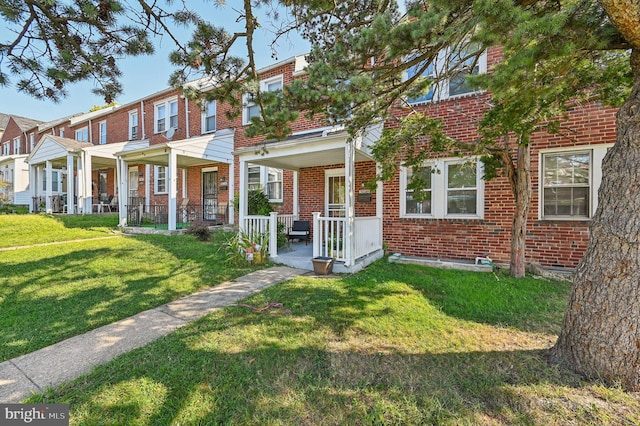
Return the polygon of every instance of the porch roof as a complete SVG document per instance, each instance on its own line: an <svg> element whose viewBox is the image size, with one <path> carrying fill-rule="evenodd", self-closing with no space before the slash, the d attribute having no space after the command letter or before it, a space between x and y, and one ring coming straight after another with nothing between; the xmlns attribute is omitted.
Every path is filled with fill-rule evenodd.
<svg viewBox="0 0 640 426"><path fill-rule="evenodd" d="M169 156L171 150L175 150L177 154L178 164L178 168L185 168L219 162L229 164L233 162L233 156L232 152L235 130L231 129L225 129L212 134L176 141L171 141L160 144L152 145L145 148L126 151L116 153L115 155L130 163L150 164L164 166L168 166Z"/></svg>
<svg viewBox="0 0 640 426"><path fill-rule="evenodd" d="M20 154L18 155L0 156L0 166L10 165L17 161L21 159L23 160L27 158L27 154Z"/></svg>
<svg viewBox="0 0 640 426"><path fill-rule="evenodd" d="M114 154L121 151L148 146L149 140L143 140L131 141L98 145L94 145L88 142L81 142L71 139L60 137L53 135L44 135L40 140L26 160L29 164L35 164L42 163L46 161L52 161L55 166L66 166L66 157L70 154L75 154L83 151L92 155L92 168L94 169L115 166L115 160Z"/></svg>
<svg viewBox="0 0 640 426"><path fill-rule="evenodd" d="M324 166L335 164L343 164L345 160L345 146L349 139L349 133L340 127L335 129L314 131L302 134L293 135L281 141L270 142L260 145L240 148L233 153L250 163L289 170L298 170L305 167ZM379 139L382 128L382 124L372 126L365 131L362 137L357 138L351 142L355 145L355 162L371 161L370 146ZM259 147L264 149L258 151Z"/></svg>

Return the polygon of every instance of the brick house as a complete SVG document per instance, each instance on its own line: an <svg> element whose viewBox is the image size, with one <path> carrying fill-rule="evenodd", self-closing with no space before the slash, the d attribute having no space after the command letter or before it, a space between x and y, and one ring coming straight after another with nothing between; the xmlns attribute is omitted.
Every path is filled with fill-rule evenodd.
<svg viewBox="0 0 640 426"><path fill-rule="evenodd" d="M369 151L389 122L373 126L352 139L342 128L303 117L292 124L292 134L284 140L275 142L245 135L246 126L257 110L248 98L243 99L243 113L235 119L227 118L228 105L213 102L203 107L186 99L176 89L167 89L132 102L39 125L36 132L39 142L29 154L30 180L40 182L32 187L32 197L45 196L47 211L55 208L54 172L75 177L57 185L59 192L66 192L65 212L94 213L110 198L123 225L144 225L146 221L173 231L196 219L217 223L234 223L247 232L270 230L270 255L284 263L291 252L278 251L275 241L276 222L282 222L287 229L295 219L310 222L312 244L306 249L293 245L308 265L314 256L336 257L344 271L353 271L383 255L383 244L389 252L429 258L468 260L487 255L499 262L509 262L510 234L514 202L505 178L484 182L482 163L477 159L439 155L415 170L402 167L396 176L371 191L363 185L376 174L377 166ZM548 266L575 267L587 247L589 221L595 210L603 156L615 140L615 111L593 103L572 108L565 126L572 129L572 138L536 133L531 144L533 199L528 228L526 260ZM448 81L419 99L410 100L414 107L442 119L447 135L468 142L477 139L477 122L488 105L489 94L472 90L457 81ZM304 78L306 61L300 56L275 63L260 70L261 90L278 90L296 78ZM262 189L278 211L268 217L249 216L247 196L250 189ZM430 176L429 196L419 202L405 185L414 172ZM498 49L490 49L477 64L477 72L484 72L501 57ZM409 111L398 109L397 116Z"/></svg>

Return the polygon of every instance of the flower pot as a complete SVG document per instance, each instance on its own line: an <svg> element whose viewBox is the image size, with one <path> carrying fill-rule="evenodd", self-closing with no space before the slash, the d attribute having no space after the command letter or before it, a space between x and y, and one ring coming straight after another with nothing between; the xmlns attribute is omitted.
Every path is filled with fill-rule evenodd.
<svg viewBox="0 0 640 426"><path fill-rule="evenodd" d="M332 273L332 270L335 260L334 258L326 257L319 256L312 259L313 268L316 275L328 275Z"/></svg>

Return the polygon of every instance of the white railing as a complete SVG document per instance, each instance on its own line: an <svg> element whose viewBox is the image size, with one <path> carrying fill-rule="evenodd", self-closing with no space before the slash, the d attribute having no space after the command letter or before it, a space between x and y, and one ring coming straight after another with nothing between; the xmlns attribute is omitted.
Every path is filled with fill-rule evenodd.
<svg viewBox="0 0 640 426"><path fill-rule="evenodd" d="M242 231L253 241L258 241L262 239L261 236L265 234L269 234L268 243L268 252L271 257L277 257L277 220L278 216L277 212L271 212L270 216L244 216L244 221Z"/></svg>
<svg viewBox="0 0 640 426"><path fill-rule="evenodd" d="M382 233L381 218L375 217L356 217L354 220L354 230L353 235L355 239L355 257L356 259L376 251L382 249Z"/></svg>
<svg viewBox="0 0 640 426"><path fill-rule="evenodd" d="M318 213L314 213L314 226L313 230L314 234L314 256L332 257L339 261L347 261L347 219L343 217L320 217Z"/></svg>
<svg viewBox="0 0 640 426"><path fill-rule="evenodd" d="M293 224L294 221L298 219L297 215L292 214L288 214L282 215L279 214L277 217L278 222L283 224L284 226L284 231L287 232L292 228Z"/></svg>

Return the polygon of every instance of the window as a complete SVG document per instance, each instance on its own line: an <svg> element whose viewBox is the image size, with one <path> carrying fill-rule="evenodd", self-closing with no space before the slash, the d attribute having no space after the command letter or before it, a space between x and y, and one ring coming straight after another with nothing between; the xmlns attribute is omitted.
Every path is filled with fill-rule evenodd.
<svg viewBox="0 0 640 426"><path fill-rule="evenodd" d="M30 152L33 151L33 150L35 146L35 135L34 133L30 133L29 136L29 142Z"/></svg>
<svg viewBox="0 0 640 426"><path fill-rule="evenodd" d="M162 166L155 166L155 174L154 172L155 180L155 194L163 193L167 193L167 178L166 167Z"/></svg>
<svg viewBox="0 0 640 426"><path fill-rule="evenodd" d="M431 162L420 167L402 167L400 176L401 182L401 217L436 218L456 217L482 219L484 215L483 180L482 181L483 170L482 163L471 159L444 159Z"/></svg>
<svg viewBox="0 0 640 426"><path fill-rule="evenodd" d="M59 171L57 170L52 170L52 192L59 192ZM47 172L43 173L43 186L42 190L46 192L46 188L47 184L46 182Z"/></svg>
<svg viewBox="0 0 640 426"><path fill-rule="evenodd" d="M548 218L556 217L575 218L589 218L591 214L590 208L591 166L591 151L579 151L577 152L544 154L543 159L543 217Z"/></svg>
<svg viewBox="0 0 640 426"><path fill-rule="evenodd" d="M266 193L270 201L275 202L281 202L283 197L283 171L280 169L272 168L261 166L248 166L248 173L247 186L249 191L259 190Z"/></svg>
<svg viewBox="0 0 640 426"><path fill-rule="evenodd" d="M6 156L10 155L10 144L11 143L7 142L3 144L3 155Z"/></svg>
<svg viewBox="0 0 640 426"><path fill-rule="evenodd" d="M13 141L13 154L16 155L20 154L20 137L16 137Z"/></svg>
<svg viewBox="0 0 640 426"><path fill-rule="evenodd" d="M283 174L282 170L273 168L269 168L267 172L267 194L270 200L276 200L282 201Z"/></svg>
<svg viewBox="0 0 640 426"><path fill-rule="evenodd" d="M253 103L253 98L251 94L244 94L243 101L244 106L243 111L243 124L246 125L251 123L251 118L260 116L260 110L259 106ZM283 76L278 76L260 82L260 91L265 92L271 92L278 91L283 89Z"/></svg>
<svg viewBox="0 0 640 426"><path fill-rule="evenodd" d="M59 129L59 135L60 137L64 137L65 135L64 129Z"/></svg>
<svg viewBox="0 0 640 426"><path fill-rule="evenodd" d="M107 142L107 126L106 121L103 121L99 123L99 144L106 144Z"/></svg>
<svg viewBox="0 0 640 426"><path fill-rule="evenodd" d="M132 111L130 112L129 113L129 140L134 140L138 138L138 112L136 111Z"/></svg>
<svg viewBox="0 0 640 426"><path fill-rule="evenodd" d="M177 128L178 124L178 102L176 98L175 100L170 100L155 104L155 110L154 129L155 133L163 132L171 128Z"/></svg>
<svg viewBox="0 0 640 426"><path fill-rule="evenodd" d="M202 115L202 133L213 132L216 130L216 101L212 101L207 103L204 107Z"/></svg>
<svg viewBox="0 0 640 426"><path fill-rule="evenodd" d="M411 98L407 100L410 104L415 104L446 99L452 97L472 93L476 90L466 83L466 76L485 73L487 68L487 55L485 50L477 59L472 55L480 49L480 46L476 44L468 44L454 52L449 49L444 50L438 56L420 75L424 78L437 79L439 75L445 76L438 82L433 84L427 92L415 98ZM410 67L407 71L407 78L411 78L420 70L424 63L420 63ZM452 69L456 69L448 76L443 75Z"/></svg>
<svg viewBox="0 0 640 426"><path fill-rule="evenodd" d="M88 142L89 138L88 137L88 127L86 127L75 131L75 137L77 141L81 141Z"/></svg>

